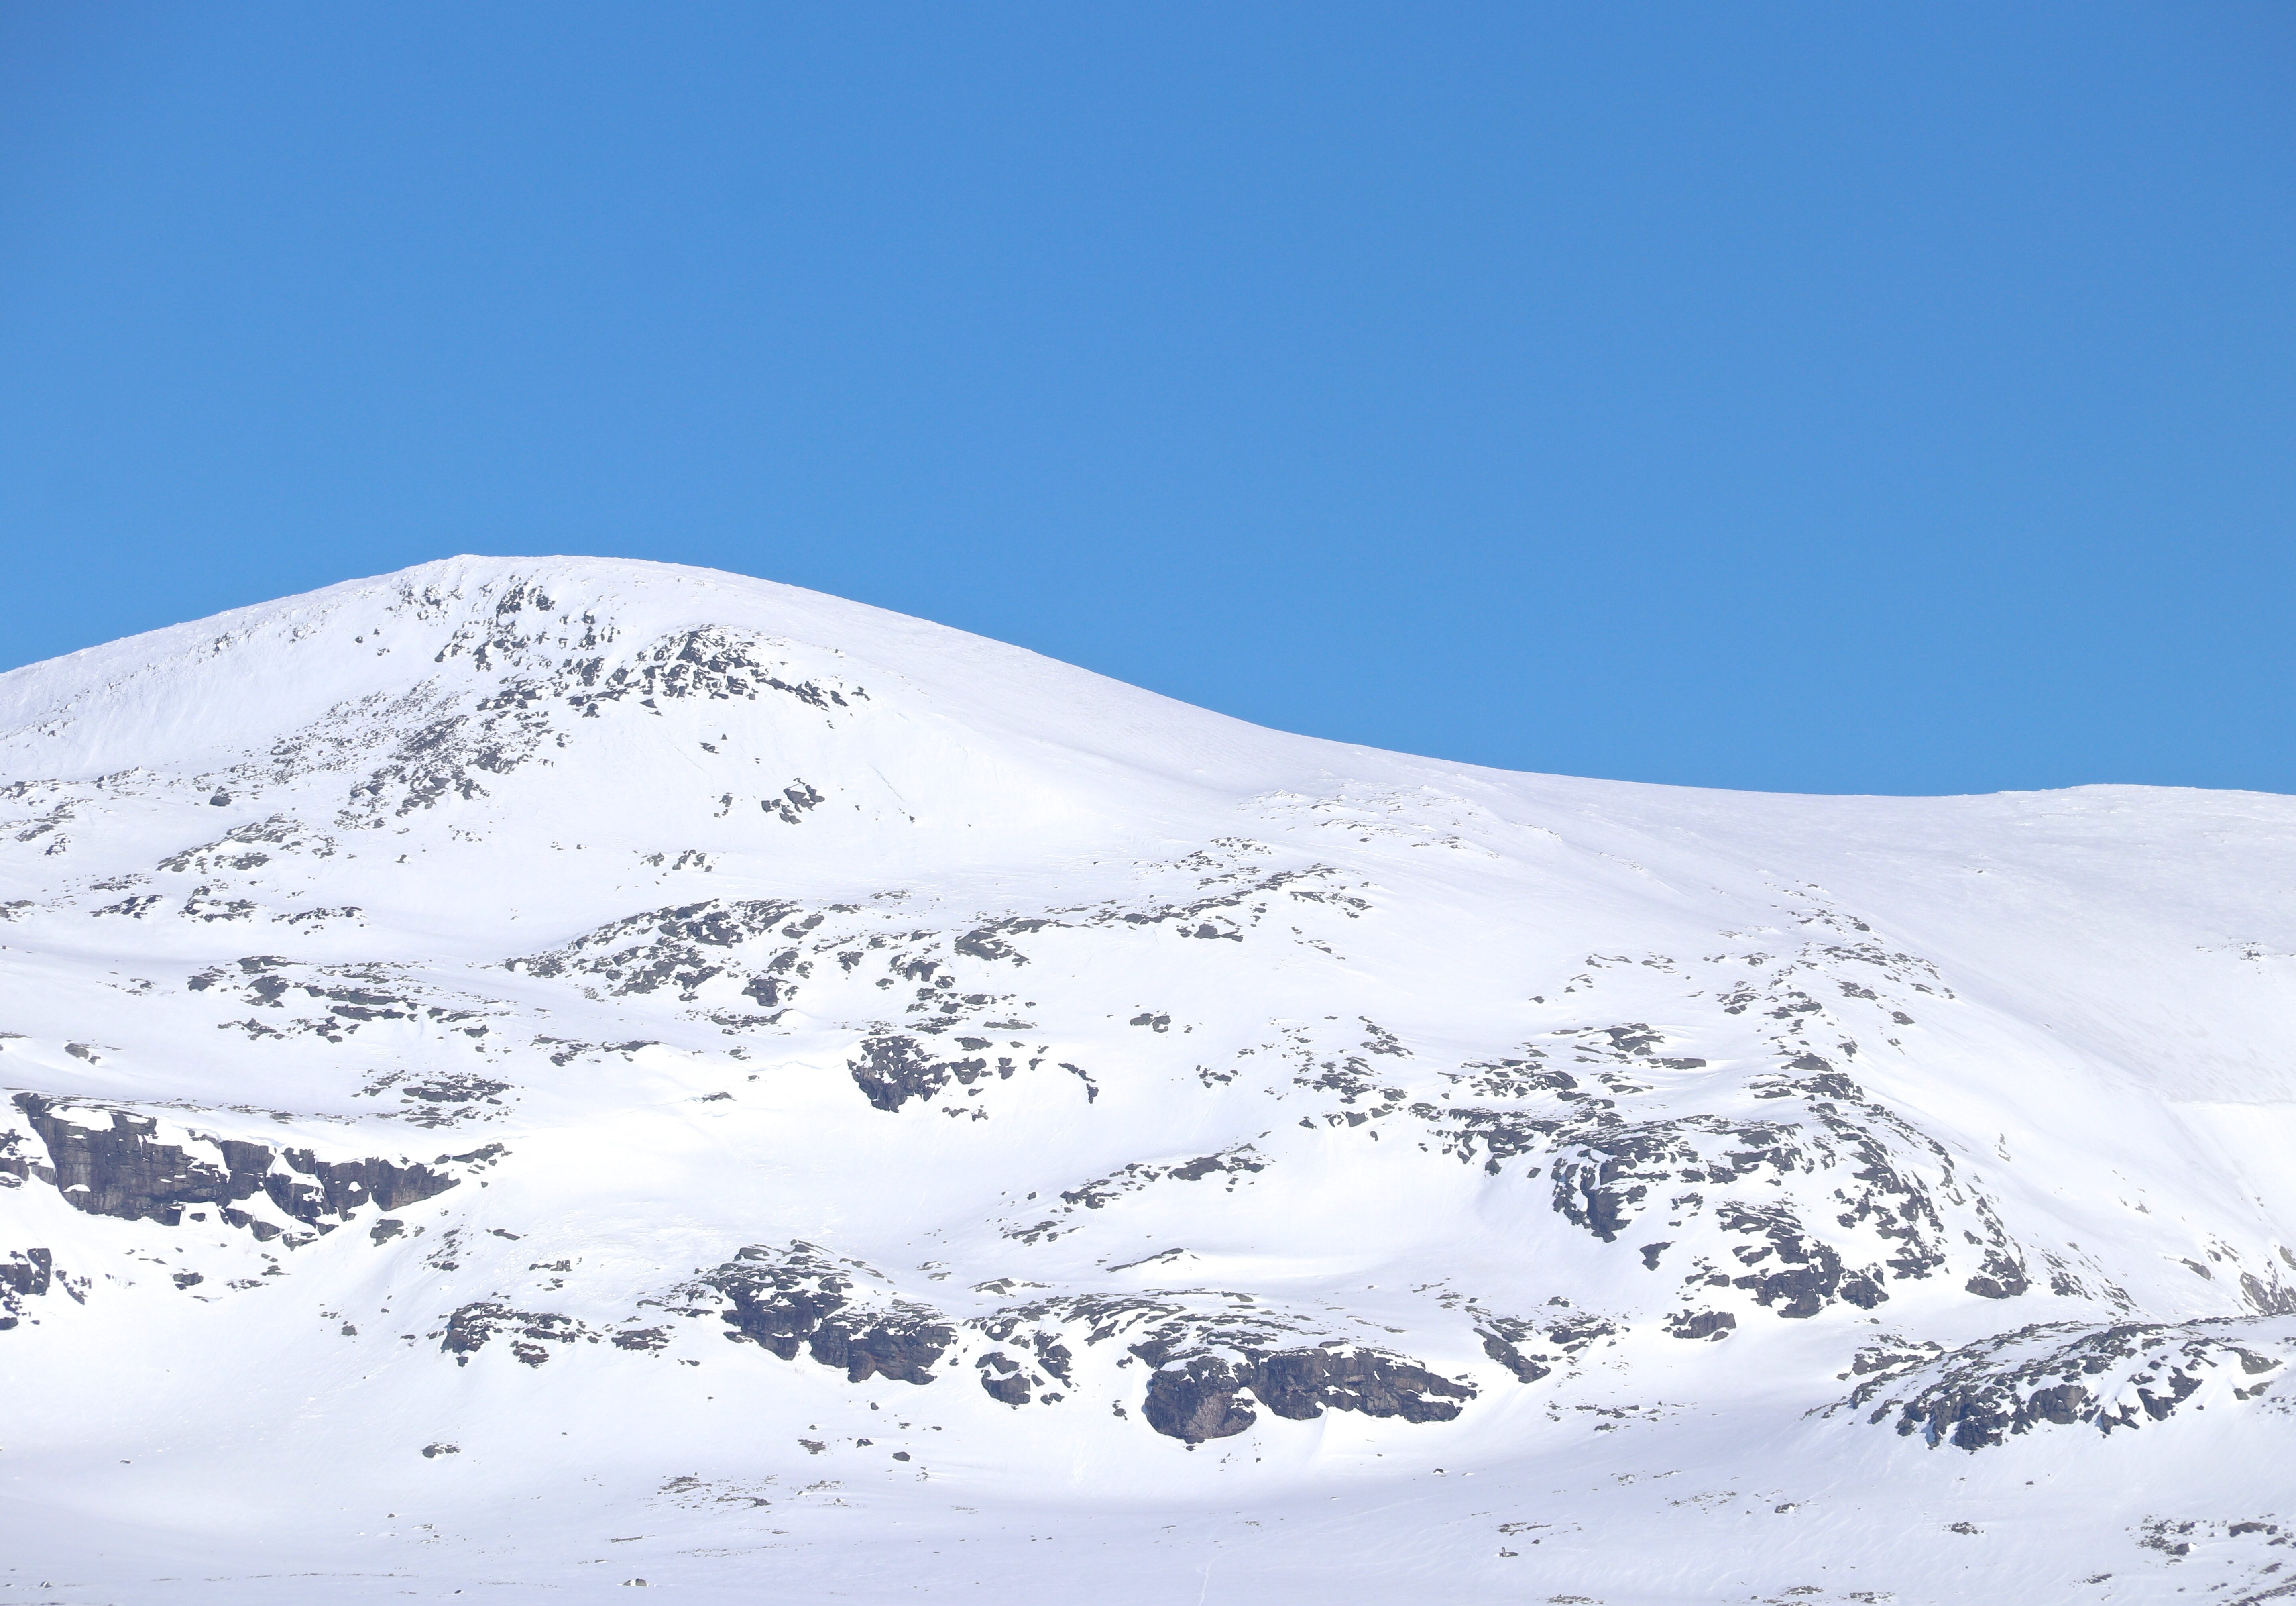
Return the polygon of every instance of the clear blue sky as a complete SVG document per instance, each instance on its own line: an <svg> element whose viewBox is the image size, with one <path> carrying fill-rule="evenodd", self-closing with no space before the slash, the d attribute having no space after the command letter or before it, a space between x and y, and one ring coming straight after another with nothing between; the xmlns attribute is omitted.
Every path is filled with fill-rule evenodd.
<svg viewBox="0 0 2296 1606"><path fill-rule="evenodd" d="M0 665L455 551L602 553L724 566L935 618L1272 726L1511 767L1768 790L1943 792L2126 781L2296 791L2296 8L2276 4L37 4L0 10Z"/></svg>

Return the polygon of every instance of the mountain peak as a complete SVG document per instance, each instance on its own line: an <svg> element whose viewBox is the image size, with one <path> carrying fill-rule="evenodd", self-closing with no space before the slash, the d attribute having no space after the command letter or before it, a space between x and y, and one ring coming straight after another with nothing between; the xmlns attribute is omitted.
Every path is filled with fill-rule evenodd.
<svg viewBox="0 0 2296 1606"><path fill-rule="evenodd" d="M582 1578L599 1534L674 1535L648 1574L736 1588L740 1559L787 1538L800 1575L842 1576L861 1520L922 1537L881 1594L931 1581L932 1545L980 1540L983 1578L1032 1577L1043 1529L1100 1533L1128 1569L1096 1594L1160 1600L1185 1570L1160 1537L1218 1503L1295 1569L1498 1590L1528 1546L1590 1531L1671 1538L1573 1552L1616 1598L1708 1600L1730 1578L1796 1589L1818 1560L1947 1581L2046 1467L2067 1577L2169 1508L2267 1566L2240 1481L2287 1447L2267 1390L2296 1357L2296 1233L2287 1217L2290 802L2128 788L1987 799L1789 799L1504 774L1265 731L963 632L766 581L650 563L460 557L173 628L0 676L0 1347L19 1383L9 1455L44 1490L160 1462L144 1544L177 1547L176 1502L262 1485L239 1518L264 1555L475 1578L515 1512L518 1576ZM1793 1535L1750 1568L1689 1566L1671 1524L1728 1520ZM332 1537L330 1513L373 1505L388 1526ZM1866 1514L1819 1530L1792 1513L1832 1499ZM1398 1560L1435 1530L1469 1536L1426 1562Z"/></svg>

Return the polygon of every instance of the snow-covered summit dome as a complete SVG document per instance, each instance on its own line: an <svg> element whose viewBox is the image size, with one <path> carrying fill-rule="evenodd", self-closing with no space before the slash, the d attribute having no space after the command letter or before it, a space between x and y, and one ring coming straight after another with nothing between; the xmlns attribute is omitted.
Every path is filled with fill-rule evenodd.
<svg viewBox="0 0 2296 1606"><path fill-rule="evenodd" d="M879 1596L969 1577L1166 1600L1218 1543L1281 1591L1701 1601L1854 1577L1942 1599L1987 1523L2027 1521L2036 1600L2120 1545L2123 1569L2170 1565L2161 1510L2261 1580L2281 1529L2245 1496L2291 1447L2275 1389L2296 1355L2296 799L2120 787L1968 799L1785 798L1511 774L1266 731L964 632L769 582L666 565L578 558L457 558L154 632L0 677L0 1370L10 1383L8 1550L115 1579L369 1569L454 1585L508 1570L585 1595L594 1551L627 1532L655 1580L736 1591L764 1551L787 1578L851 1586L860 1534Z"/></svg>

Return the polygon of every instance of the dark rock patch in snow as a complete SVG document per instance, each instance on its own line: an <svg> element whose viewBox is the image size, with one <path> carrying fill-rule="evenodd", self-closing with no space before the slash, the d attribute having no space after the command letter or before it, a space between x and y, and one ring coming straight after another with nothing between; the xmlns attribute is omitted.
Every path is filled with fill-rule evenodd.
<svg viewBox="0 0 2296 1606"><path fill-rule="evenodd" d="M820 1364L845 1370L849 1381L860 1383L877 1374L921 1386L935 1380L931 1370L955 1341L955 1330L938 1311L859 1285L856 1279L882 1282L882 1277L855 1262L835 1260L814 1245L795 1241L783 1250L751 1245L681 1290L689 1302L714 1295L732 1306L720 1313L732 1338L758 1344L785 1360L794 1360L802 1349Z"/></svg>

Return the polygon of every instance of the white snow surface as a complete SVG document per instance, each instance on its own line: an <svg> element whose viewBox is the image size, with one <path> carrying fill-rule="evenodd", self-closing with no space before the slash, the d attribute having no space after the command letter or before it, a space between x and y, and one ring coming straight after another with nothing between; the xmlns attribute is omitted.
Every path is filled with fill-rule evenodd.
<svg viewBox="0 0 2296 1606"><path fill-rule="evenodd" d="M1734 794L1509 773L1270 732L959 631L763 581L627 561L463 557L157 631L0 677L0 1602L616 1600L636 1580L694 1599L1595 1602L2296 1600L2296 798L2133 787L1922 800Z"/></svg>

